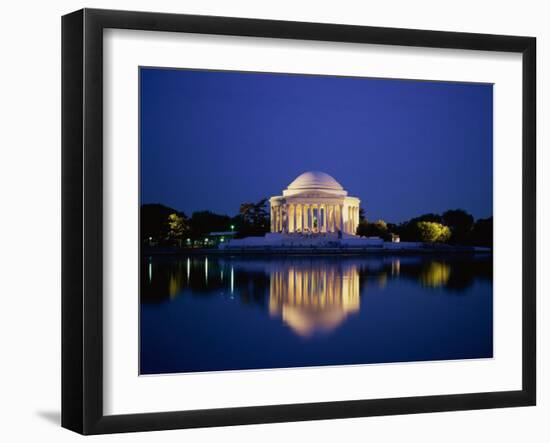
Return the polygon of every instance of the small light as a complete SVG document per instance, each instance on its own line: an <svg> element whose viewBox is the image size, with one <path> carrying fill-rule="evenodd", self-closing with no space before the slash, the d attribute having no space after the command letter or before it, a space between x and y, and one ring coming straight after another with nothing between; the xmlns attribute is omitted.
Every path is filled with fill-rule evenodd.
<svg viewBox="0 0 550 443"><path fill-rule="evenodd" d="M232 232L234 229L234 225L231 225L230 227Z"/></svg>
<svg viewBox="0 0 550 443"><path fill-rule="evenodd" d="M149 241L152 241L152 237L149 237Z"/></svg>

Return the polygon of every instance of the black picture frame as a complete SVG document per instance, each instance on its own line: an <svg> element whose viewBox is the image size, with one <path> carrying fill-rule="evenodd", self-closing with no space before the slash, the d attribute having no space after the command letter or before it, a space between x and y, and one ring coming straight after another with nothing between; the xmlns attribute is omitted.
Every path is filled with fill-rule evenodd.
<svg viewBox="0 0 550 443"><path fill-rule="evenodd" d="M84 9L64 16L62 20L62 426L83 434L94 434L308 420L536 405L536 91L536 38L526 37L417 30L220 17ZM103 147L103 30L108 28L310 40L510 52L522 54L523 75L522 120L523 179L522 336L522 389L517 391L489 392L330 402L118 415L103 415L103 311L102 288L103 244Z"/></svg>

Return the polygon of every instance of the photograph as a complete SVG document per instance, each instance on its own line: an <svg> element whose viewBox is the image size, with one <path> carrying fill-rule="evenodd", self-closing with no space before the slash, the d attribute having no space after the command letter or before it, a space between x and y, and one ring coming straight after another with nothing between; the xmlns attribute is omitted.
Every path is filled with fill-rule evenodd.
<svg viewBox="0 0 550 443"><path fill-rule="evenodd" d="M260 72L228 71L139 66L140 260L139 364L141 375L222 371L265 370L328 366L381 364L493 358L493 84L481 83Z"/></svg>

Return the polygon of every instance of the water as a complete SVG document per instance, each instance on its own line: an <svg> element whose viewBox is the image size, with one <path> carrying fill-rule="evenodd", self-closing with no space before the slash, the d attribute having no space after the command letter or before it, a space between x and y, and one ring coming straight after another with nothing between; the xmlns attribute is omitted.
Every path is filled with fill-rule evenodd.
<svg viewBox="0 0 550 443"><path fill-rule="evenodd" d="M492 358L493 348L492 256L303 256L195 256L144 257L141 268L140 367L143 374L377 363L482 358Z"/></svg>

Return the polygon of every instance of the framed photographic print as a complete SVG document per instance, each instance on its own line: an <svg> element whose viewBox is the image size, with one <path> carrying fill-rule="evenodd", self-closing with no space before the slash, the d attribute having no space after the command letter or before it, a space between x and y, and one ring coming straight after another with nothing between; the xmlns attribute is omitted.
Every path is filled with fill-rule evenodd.
<svg viewBox="0 0 550 443"><path fill-rule="evenodd" d="M535 38L232 18L84 9L62 17L63 254L62 337L62 426L84 434L138 431L536 405L535 318L536 203L535 174Z"/></svg>

